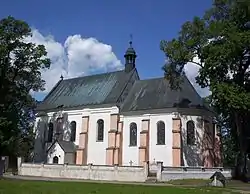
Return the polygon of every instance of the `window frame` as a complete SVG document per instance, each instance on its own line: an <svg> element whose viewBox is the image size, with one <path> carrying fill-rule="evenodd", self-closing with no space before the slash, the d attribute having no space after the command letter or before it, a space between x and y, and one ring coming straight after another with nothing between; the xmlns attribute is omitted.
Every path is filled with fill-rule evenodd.
<svg viewBox="0 0 250 194"><path fill-rule="evenodd" d="M97 122L97 128L96 133L97 131L96 136L96 142L104 142L104 120L102 119L98 119ZM100 131L102 135L100 136L99 132L100 134ZM101 127L103 128L100 128ZM101 137L103 138L100 138Z"/></svg>
<svg viewBox="0 0 250 194"><path fill-rule="evenodd" d="M164 121L159 121L156 123L157 129L157 144L155 145L166 145L166 126ZM160 125L163 124L162 126Z"/></svg>
<svg viewBox="0 0 250 194"><path fill-rule="evenodd" d="M70 129L71 131L70 136L70 140L71 142L75 142L76 138L76 129L77 125L76 121L71 121L70 124ZM74 129L73 127L74 125Z"/></svg>
<svg viewBox="0 0 250 194"><path fill-rule="evenodd" d="M129 146L132 147L137 147L137 146L138 140L137 142L138 135L137 124L135 122L131 122L129 126ZM136 131L133 131L134 130Z"/></svg>
<svg viewBox="0 0 250 194"><path fill-rule="evenodd" d="M194 121L190 120L186 123L186 142L188 146L195 146L196 144L196 140L195 129L195 125ZM194 136L190 137L190 135L191 134ZM189 125L192 124L191 126ZM191 130L193 131L188 131ZM192 128L189 128L190 127Z"/></svg>

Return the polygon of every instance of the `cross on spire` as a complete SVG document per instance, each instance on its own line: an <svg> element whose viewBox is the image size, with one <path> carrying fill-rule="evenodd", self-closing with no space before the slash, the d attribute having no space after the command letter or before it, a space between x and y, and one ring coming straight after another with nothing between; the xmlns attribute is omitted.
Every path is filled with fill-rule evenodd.
<svg viewBox="0 0 250 194"><path fill-rule="evenodd" d="M131 48L132 46L133 36L134 35L130 34L130 39L129 44Z"/></svg>

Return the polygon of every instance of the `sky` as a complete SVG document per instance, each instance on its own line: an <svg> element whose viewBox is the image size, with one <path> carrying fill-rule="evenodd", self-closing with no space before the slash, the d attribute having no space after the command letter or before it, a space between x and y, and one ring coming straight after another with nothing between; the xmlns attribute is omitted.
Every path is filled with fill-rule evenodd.
<svg viewBox="0 0 250 194"><path fill-rule="evenodd" d="M157 77L162 77L164 73L161 68L164 64L165 57L163 52L160 49L160 40L168 40L177 37L183 23L191 19L195 16L202 16L205 11L212 6L212 0L74 0L68 1L64 0L44 0L40 1L34 0L12 0L4 1L2 0L0 10L0 19L10 15L18 19L26 21L32 29L33 36L26 40L36 43L45 45L50 59L52 63L50 69L42 73L42 75L46 82L45 91L32 94L36 99L42 100L55 84L59 81L61 74L66 78L70 78L80 76L122 69L124 64L124 54L129 44L130 34L133 34L133 46L138 55L136 65L141 79L145 79ZM200 95L205 96L209 94L208 89L200 89L195 82L195 77L199 68L192 64L188 64L185 69L187 76L193 84Z"/></svg>

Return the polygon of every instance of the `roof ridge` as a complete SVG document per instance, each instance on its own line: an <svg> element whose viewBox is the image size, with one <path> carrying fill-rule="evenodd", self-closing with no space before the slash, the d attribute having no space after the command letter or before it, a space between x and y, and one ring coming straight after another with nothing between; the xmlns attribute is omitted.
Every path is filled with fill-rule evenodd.
<svg viewBox="0 0 250 194"><path fill-rule="evenodd" d="M134 74L138 74L137 75L139 79L139 76L136 68L133 69L133 70L128 73L128 76L130 74L129 78L128 79L125 84L125 85L122 90L119 96L117 97L116 102L117 103L120 98L123 94L124 90L127 88L128 84L131 80ZM132 88L134 84L133 84L131 88L130 89ZM137 81L136 79L134 83Z"/></svg>
<svg viewBox="0 0 250 194"><path fill-rule="evenodd" d="M154 77L156 78L152 78L140 80L136 80L136 82L150 81L155 80L160 80L165 78L163 77Z"/></svg>
<svg viewBox="0 0 250 194"><path fill-rule="evenodd" d="M76 77L65 79L62 81L66 81L78 79L86 78L94 76L98 76L110 74L115 73L122 72L125 70L117 70L119 71L114 71L108 72L100 73L89 75Z"/></svg>

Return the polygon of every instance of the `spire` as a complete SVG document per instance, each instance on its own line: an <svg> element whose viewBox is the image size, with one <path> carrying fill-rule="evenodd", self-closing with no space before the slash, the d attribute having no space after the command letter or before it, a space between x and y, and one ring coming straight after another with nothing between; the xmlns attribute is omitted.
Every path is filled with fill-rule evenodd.
<svg viewBox="0 0 250 194"><path fill-rule="evenodd" d="M129 47L126 52L124 56L125 58L125 72L129 72L135 68L135 60L137 56L135 51L132 45L132 35L130 35Z"/></svg>

